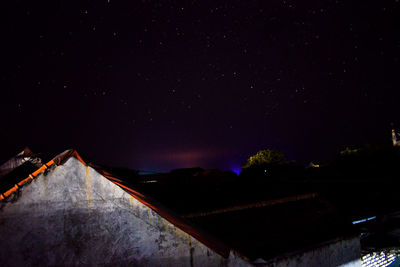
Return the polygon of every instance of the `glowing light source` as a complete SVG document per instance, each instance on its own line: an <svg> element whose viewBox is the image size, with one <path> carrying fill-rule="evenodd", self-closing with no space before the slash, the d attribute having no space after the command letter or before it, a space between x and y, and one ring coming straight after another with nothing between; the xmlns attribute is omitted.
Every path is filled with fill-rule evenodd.
<svg viewBox="0 0 400 267"><path fill-rule="evenodd" d="M368 221L375 219L376 219L376 216L371 217L360 220L354 221L353 220L352 224L356 224Z"/></svg>
<svg viewBox="0 0 400 267"><path fill-rule="evenodd" d="M238 176L241 172L241 168L234 168L232 171L235 172Z"/></svg>

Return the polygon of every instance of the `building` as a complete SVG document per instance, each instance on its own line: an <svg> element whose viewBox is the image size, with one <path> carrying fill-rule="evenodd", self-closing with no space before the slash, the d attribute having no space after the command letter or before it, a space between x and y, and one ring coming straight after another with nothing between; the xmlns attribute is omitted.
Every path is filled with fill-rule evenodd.
<svg viewBox="0 0 400 267"><path fill-rule="evenodd" d="M359 237L350 232L340 236L333 228L330 238L311 238L311 242L302 242L305 232L301 233L301 227L289 231L297 236L293 240L289 235L285 235L286 240L280 243L278 234L273 236L274 228L264 232L260 224L269 220L257 222L252 229L250 220L261 218L254 209L246 212L249 220L239 225L238 213L223 213L212 216L182 216L167 208L147 195L138 191L123 180L97 166L85 162L75 150L67 150L46 163L37 168L37 158L31 155L0 178L1 183L0 206L0 260L4 266L47 265L123 265L146 266L314 266L322 264L326 266L336 266L356 260L360 257ZM276 207L266 207L271 217L281 214ZM220 227L226 228L220 235L214 231ZM274 253L265 250L272 247L279 247ZM270 234L271 239L265 238L266 233ZM292 218L301 215L297 212ZM307 229L315 226L310 224ZM238 245L232 246L235 241Z"/></svg>

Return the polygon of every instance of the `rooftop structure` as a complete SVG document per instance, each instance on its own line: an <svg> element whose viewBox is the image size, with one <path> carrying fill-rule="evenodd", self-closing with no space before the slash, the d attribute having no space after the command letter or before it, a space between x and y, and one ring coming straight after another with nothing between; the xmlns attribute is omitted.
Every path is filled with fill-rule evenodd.
<svg viewBox="0 0 400 267"><path fill-rule="evenodd" d="M99 166L86 163L75 150L67 150L41 166L32 167L29 158L22 164L18 164L1 179L2 190L0 196L1 205L0 216L0 261L9 266L32 265L130 264L142 266L278 266L295 263L299 266L314 266L318 265L335 266L353 261L360 257L360 245L358 236L349 225L340 220L334 207L313 192L283 197L278 195L271 199L255 202L251 198L237 199L239 205L221 208L228 203L213 203L206 200L214 197L205 195L193 202L190 196L177 204L176 197L171 195L172 202L164 201L162 194L157 201L122 177L127 171L116 175ZM181 181L178 176L183 174L175 172L176 182ZM222 180L233 174L220 174ZM202 175L202 170L198 169L193 175ZM158 183L142 183L143 187ZM177 186L171 193L184 188ZM213 177L218 176L218 172L213 172ZM207 212L200 211L208 206ZM254 202L243 203L246 199ZM206 205L198 205L203 200Z"/></svg>

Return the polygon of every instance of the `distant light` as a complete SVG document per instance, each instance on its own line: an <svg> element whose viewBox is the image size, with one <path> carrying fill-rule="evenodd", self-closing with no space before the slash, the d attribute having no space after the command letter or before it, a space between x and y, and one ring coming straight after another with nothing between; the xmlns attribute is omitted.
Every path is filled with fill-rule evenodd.
<svg viewBox="0 0 400 267"><path fill-rule="evenodd" d="M160 173L162 171L150 170L139 170L138 174L141 175L148 175Z"/></svg>
<svg viewBox="0 0 400 267"><path fill-rule="evenodd" d="M236 169L231 170L238 175L241 173L241 169L239 168L234 168Z"/></svg>
<svg viewBox="0 0 400 267"><path fill-rule="evenodd" d="M370 217L365 219L354 221L353 220L352 224L356 224L368 221L375 219L376 219L376 216L372 216L374 217Z"/></svg>
<svg viewBox="0 0 400 267"><path fill-rule="evenodd" d="M156 183L159 181L155 180L149 180L145 181L140 182L142 183Z"/></svg>

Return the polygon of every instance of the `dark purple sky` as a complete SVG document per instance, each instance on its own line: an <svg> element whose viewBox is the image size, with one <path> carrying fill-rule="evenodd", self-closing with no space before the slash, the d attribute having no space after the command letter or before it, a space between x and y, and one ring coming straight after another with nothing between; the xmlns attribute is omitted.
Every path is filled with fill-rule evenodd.
<svg viewBox="0 0 400 267"><path fill-rule="evenodd" d="M167 170L179 167L201 166L226 169L238 166L250 155L265 147L283 150L290 158L301 162L331 159L346 146L370 142L390 142L391 123L400 130L399 84L400 28L394 24L399 17L400 1L190 1L97 1L6 1L0 10L1 36L0 110L2 115L0 135L1 159L10 157L27 145L37 152L46 152L54 155L72 147L95 162L147 170Z"/></svg>

